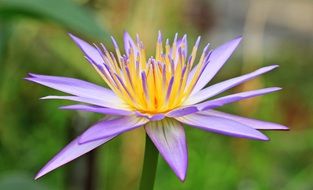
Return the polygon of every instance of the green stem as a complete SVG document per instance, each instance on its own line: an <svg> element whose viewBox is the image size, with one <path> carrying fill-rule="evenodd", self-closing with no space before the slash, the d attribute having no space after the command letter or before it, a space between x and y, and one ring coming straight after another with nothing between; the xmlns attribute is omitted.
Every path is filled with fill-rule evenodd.
<svg viewBox="0 0 313 190"><path fill-rule="evenodd" d="M148 135L146 135L145 150L143 167L142 172L141 180L139 190L153 190L155 179L157 166L158 158L158 151L151 140L150 139Z"/></svg>

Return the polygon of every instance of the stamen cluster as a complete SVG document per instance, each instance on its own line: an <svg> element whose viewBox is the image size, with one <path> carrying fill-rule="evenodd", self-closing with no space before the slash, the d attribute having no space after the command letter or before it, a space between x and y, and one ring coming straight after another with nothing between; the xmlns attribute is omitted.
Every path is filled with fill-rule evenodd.
<svg viewBox="0 0 313 190"><path fill-rule="evenodd" d="M168 38L166 41L165 48L163 47L162 36L160 32L157 40L155 57L150 57L147 61L146 52L142 42L137 34L136 43L132 41L130 37L125 39L125 54L122 55L116 42L112 36L112 40L115 48L115 55L107 50L102 43L100 48L95 45L103 60L103 64L93 64L98 72L113 91L129 105L131 109L150 114L162 113L167 112L182 105L185 100L191 93L202 72L208 63L210 52L208 52L208 46L204 49L197 65L193 68L200 40L199 36L187 60L187 38L185 34L180 40L176 34L171 46ZM93 62L91 58L86 58L91 62Z"/></svg>

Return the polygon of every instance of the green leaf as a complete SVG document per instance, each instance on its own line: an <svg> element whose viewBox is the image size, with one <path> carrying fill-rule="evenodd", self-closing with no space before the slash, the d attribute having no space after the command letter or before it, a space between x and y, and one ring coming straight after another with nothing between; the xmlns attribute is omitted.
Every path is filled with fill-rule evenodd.
<svg viewBox="0 0 313 190"><path fill-rule="evenodd" d="M39 19L46 19L61 25L68 29L84 35L94 37L92 38L104 39L108 36L104 28L99 25L96 21L94 17L88 9L81 7L73 2L68 0L0 0L0 18L4 19L13 18L20 16L24 16L33 17Z"/></svg>

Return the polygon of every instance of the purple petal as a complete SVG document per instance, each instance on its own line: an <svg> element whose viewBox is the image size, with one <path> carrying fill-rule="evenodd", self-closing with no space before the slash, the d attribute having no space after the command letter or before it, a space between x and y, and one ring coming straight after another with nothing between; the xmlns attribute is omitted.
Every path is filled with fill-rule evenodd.
<svg viewBox="0 0 313 190"><path fill-rule="evenodd" d="M164 119L165 115L163 114L154 114L156 115L152 115L149 119L151 121L156 121Z"/></svg>
<svg viewBox="0 0 313 190"><path fill-rule="evenodd" d="M161 120L165 118L165 115L163 114L155 114L153 115L141 113L137 111L136 110L135 114L140 117L144 117L150 120L151 121L156 121Z"/></svg>
<svg viewBox="0 0 313 190"><path fill-rule="evenodd" d="M158 34L158 41L157 39L158 43L162 43L163 39L163 37L161 31L159 29Z"/></svg>
<svg viewBox="0 0 313 190"><path fill-rule="evenodd" d="M260 75L270 71L279 66L275 65L271 65L273 66L269 66L261 68L253 72L237 77L218 83L208 87L198 92L191 96L187 99L185 104L188 105L194 104L202 101L212 97L231 88L240 84L246 81L254 78Z"/></svg>
<svg viewBox="0 0 313 190"><path fill-rule="evenodd" d="M111 108L107 108L95 106L81 104L78 104L74 105L64 106L60 107L60 109L71 110L76 110L90 112L105 114L112 115L129 115L133 114L133 112L125 110Z"/></svg>
<svg viewBox="0 0 313 190"><path fill-rule="evenodd" d="M130 49L131 47L133 50L135 55L137 55L138 51L138 49L133 40L127 31L126 33L125 31L124 36L124 42L125 52L128 56L129 55Z"/></svg>
<svg viewBox="0 0 313 190"><path fill-rule="evenodd" d="M145 129L150 138L158 149L162 156L173 170L180 180L184 181L186 174L187 167L188 163L188 157L186 141L184 129L180 123L172 119L166 119L156 122L149 122L145 127Z"/></svg>
<svg viewBox="0 0 313 190"><path fill-rule="evenodd" d="M102 121L96 124L88 129L80 136L79 143L83 144L98 140L109 137L110 136L119 134L139 127L143 125L149 121L148 119L142 117L138 117L133 115L134 116L127 116L115 119L108 121Z"/></svg>
<svg viewBox="0 0 313 190"><path fill-rule="evenodd" d="M271 88L267 88L249 91L238 93L230 95L215 99L204 102L196 105L199 111L205 111L203 110L213 109L217 107L223 106L223 105L231 103L245 99L253 97L262 95L276 91L281 90L281 88L275 87L269 87Z"/></svg>
<svg viewBox="0 0 313 190"><path fill-rule="evenodd" d="M71 34L69 34L72 39L80 48L88 58L92 60L95 64L100 65L104 62L102 57L98 50L94 47L90 45L90 44L79 38Z"/></svg>
<svg viewBox="0 0 313 190"><path fill-rule="evenodd" d="M114 37L112 35L111 38L113 45L115 49L119 50L119 47Z"/></svg>
<svg viewBox="0 0 313 190"><path fill-rule="evenodd" d="M45 100L48 99L54 99L69 100L79 102L96 105L98 106L105 107L120 109L129 110L126 106L127 105L122 105L114 104L108 100L102 100L89 98L74 96L48 96L40 98Z"/></svg>
<svg viewBox="0 0 313 190"><path fill-rule="evenodd" d="M64 148L46 164L38 173L35 178L36 179L40 178L41 177L51 171L73 160L90 151L105 143L115 137L116 136L112 136L110 137L104 138L100 140L91 142L90 143L80 144L78 142L79 137L74 140L70 143Z"/></svg>
<svg viewBox="0 0 313 190"><path fill-rule="evenodd" d="M203 88L216 74L224 64L231 55L235 49L239 44L242 38L238 37L224 44L213 50L212 54L210 56L208 61L210 62L201 75L199 79L192 92L192 94L196 93L197 92Z"/></svg>
<svg viewBox="0 0 313 190"><path fill-rule="evenodd" d="M222 134L236 137L245 138L249 138L259 140L268 140L268 137L267 137L263 134L255 129L241 123L220 117L212 116L197 114L191 114L186 116L175 118L179 121L188 125L208 131Z"/></svg>
<svg viewBox="0 0 313 190"><path fill-rule="evenodd" d="M31 76L24 79L58 90L69 94L70 94L78 96L83 97L101 100L105 101L106 100L110 100L110 105L114 104L118 105L123 104L123 101L118 97L114 94L114 92L106 88L81 80L72 78L64 77L50 76L46 75L28 74Z"/></svg>
<svg viewBox="0 0 313 190"><path fill-rule="evenodd" d="M179 117L193 113L198 112L198 110L196 106L184 106L186 107L181 107L173 110L167 113L166 116L169 117Z"/></svg>
<svg viewBox="0 0 313 190"><path fill-rule="evenodd" d="M182 52L185 58L187 57L188 53L188 46L187 35L185 34L182 39L182 44L184 45L184 49L183 47L182 50L184 52Z"/></svg>
<svg viewBox="0 0 313 190"><path fill-rule="evenodd" d="M207 111L200 112L198 113L204 115L221 117L227 119L237 122L238 122L251 127L255 129L268 130L288 130L288 127L278 124L270 122L262 121L254 119L247 118L222 112L214 110L205 110Z"/></svg>

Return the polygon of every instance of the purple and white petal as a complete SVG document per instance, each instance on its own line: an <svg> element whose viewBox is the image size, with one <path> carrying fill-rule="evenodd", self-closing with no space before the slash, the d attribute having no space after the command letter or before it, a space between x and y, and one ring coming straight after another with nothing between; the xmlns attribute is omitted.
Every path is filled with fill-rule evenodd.
<svg viewBox="0 0 313 190"><path fill-rule="evenodd" d="M55 99L68 100L85 103L99 106L104 107L111 108L122 109L127 111L130 108L127 105L123 104L117 105L119 104L111 104L113 103L108 101L110 100L104 100L88 98L84 97L72 96L48 96L40 98L45 100L48 99Z"/></svg>
<svg viewBox="0 0 313 190"><path fill-rule="evenodd" d="M182 125L178 122L172 119L166 119L156 122L150 122L146 124L145 129L150 138L153 142L159 151L162 156L173 170L180 180L184 181L186 174L187 167L188 163L188 156L186 140L184 129Z"/></svg>
<svg viewBox="0 0 313 190"><path fill-rule="evenodd" d="M91 83L81 80L73 78L64 77L52 76L44 75L32 74L28 74L31 76L24 79L58 90L69 94L70 94L83 97L95 99L106 100L110 100L111 104L113 103L118 105L119 104L123 104L124 102L117 96L116 96L112 90L99 86L95 84Z"/></svg>
<svg viewBox="0 0 313 190"><path fill-rule="evenodd" d="M91 142L90 143L80 144L78 142L79 137L75 139L64 148L55 156L39 171L35 177L35 179L37 179L48 173L53 170L73 160L90 151L107 142L116 136L109 136L111 137L104 138L100 140Z"/></svg>
<svg viewBox="0 0 313 190"><path fill-rule="evenodd" d="M218 111L214 110L205 110L207 111L199 112L197 113L203 115L204 115L221 117L227 119L238 122L251 127L255 129L262 130L288 130L288 127L275 123L258 120L249 118L247 118L231 114Z"/></svg>
<svg viewBox="0 0 313 190"><path fill-rule="evenodd" d="M195 113L196 114L191 114L186 116L175 118L179 121L185 124L198 128L208 131L230 136L243 138L247 138L259 140L270 140L265 135L253 128L238 122L227 119L220 117L215 116L203 115Z"/></svg>
<svg viewBox="0 0 313 190"><path fill-rule="evenodd" d="M132 116L119 117L121 118L114 119L107 121L101 121L94 125L88 129L80 136L79 141L80 144L83 144L98 140L122 133L139 127L147 123L149 120L145 118L136 116L134 115L130 115Z"/></svg>
<svg viewBox="0 0 313 190"><path fill-rule="evenodd" d="M213 51L209 58L209 63L201 75L191 94L193 94L201 90L216 74L228 59L239 44L242 38L238 37L220 46L213 50Z"/></svg>
<svg viewBox="0 0 313 190"><path fill-rule="evenodd" d="M186 106L178 108L175 109L170 111L167 113L166 114L167 117L179 117L193 113L197 112L199 111L197 107L195 106L189 105L191 106Z"/></svg>
<svg viewBox="0 0 313 190"><path fill-rule="evenodd" d="M223 105L239 101L245 99L270 93L280 90L282 89L278 87L269 87L271 88L266 88L255 90L238 93L230 95L215 99L206 101L202 103L196 105L199 111L202 111L210 109L214 109L214 108L223 106Z"/></svg>
<svg viewBox="0 0 313 190"><path fill-rule="evenodd" d="M270 71L278 67L278 65L271 65L273 66L269 66L261 68L253 72L237 77L218 83L201 90L188 98L184 103L184 105L191 105L197 103L198 103L214 96L227 90L244 82L248 80L250 80L260 75Z"/></svg>
<svg viewBox="0 0 313 190"><path fill-rule="evenodd" d="M76 110L80 111L91 112L103 114L114 115L119 115L121 116L130 115L134 113L131 111L119 109L111 108L107 108L103 107L95 106L80 104L75 104L77 105L72 105L64 106L60 107L60 109L69 110Z"/></svg>
<svg viewBox="0 0 313 190"><path fill-rule="evenodd" d="M77 37L72 34L69 34L72 39L79 47L84 53L88 58L89 59L93 61L93 63L94 63L99 66L103 65L104 62L102 57L99 51L93 46L81 39Z"/></svg>

